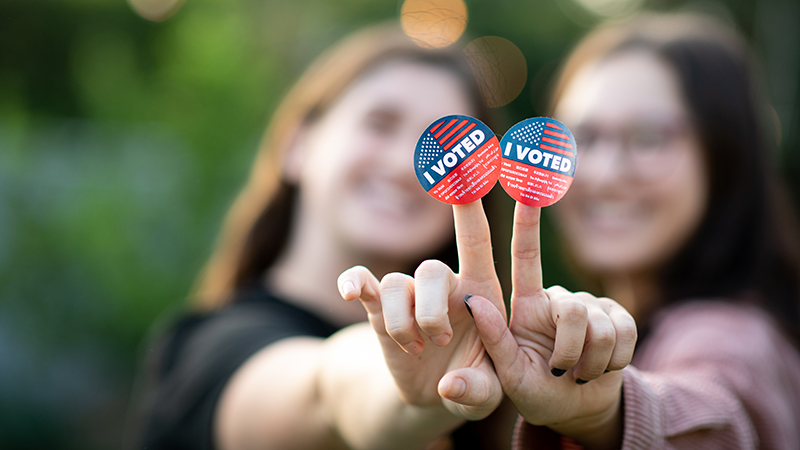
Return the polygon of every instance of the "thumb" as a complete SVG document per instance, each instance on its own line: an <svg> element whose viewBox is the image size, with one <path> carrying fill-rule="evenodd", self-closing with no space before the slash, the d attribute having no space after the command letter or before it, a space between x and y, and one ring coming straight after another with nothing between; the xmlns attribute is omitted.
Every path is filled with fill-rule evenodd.
<svg viewBox="0 0 800 450"><path fill-rule="evenodd" d="M464 368L454 370L445 374L438 383L438 393L444 400L444 404L454 415L470 420L476 420L483 419L496 409L503 397L503 389L487 358L478 367Z"/></svg>
<svg viewBox="0 0 800 450"><path fill-rule="evenodd" d="M503 379L503 374L507 373L515 362L519 351L519 346L511 333L501 312L488 299L478 296L472 296L464 300L470 308L478 332L482 342L494 365L497 374Z"/></svg>

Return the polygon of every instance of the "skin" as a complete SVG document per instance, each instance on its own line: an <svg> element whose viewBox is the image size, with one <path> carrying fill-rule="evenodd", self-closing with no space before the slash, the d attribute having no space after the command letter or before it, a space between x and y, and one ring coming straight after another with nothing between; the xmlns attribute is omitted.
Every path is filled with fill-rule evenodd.
<svg viewBox="0 0 800 450"><path fill-rule="evenodd" d="M343 270L356 264L368 264L381 274L406 267L450 241L453 234L453 218L449 207L431 198L420 188L413 170L412 155L421 130L439 117L456 112L473 112L461 81L454 74L434 66L404 61L393 61L381 65L347 89L321 118L299 131L287 158L286 175L300 186L295 230L291 234L287 249L268 274L269 285L282 296L299 302L342 327L366 319L364 311L356 305L342 305L336 292L330 288Z"/></svg>
<svg viewBox="0 0 800 450"><path fill-rule="evenodd" d="M380 342L387 364L406 402L432 407L443 397L445 406L455 414L480 416L495 405L498 384L529 423L546 426L590 449L620 448L622 439L621 370L630 362L637 337L636 324L631 314L616 301L558 287L543 288L539 239L539 209L517 204L512 241L512 272L511 317L507 326L493 268L488 226L478 203L454 207L461 273L456 274L435 261L421 264L413 278L391 273L379 281L361 266L348 270L338 280L345 300L361 299ZM602 276L611 286L628 286L627 296L617 289L632 309L637 306L634 300L653 289L653 275L680 247L701 220L707 197L705 170L698 138L688 129L672 127L668 138L658 143L669 152L659 153L659 172L642 165L635 167L624 155L619 139L601 139L594 149L596 156L578 168L578 177L557 211L560 224L580 263ZM585 69L572 81L558 107L558 116L572 128L593 126L613 136L644 119L674 123L689 120L675 75L666 64L651 55L639 52L622 54ZM459 300L468 293L475 321L467 321ZM473 358L479 347L491 357L492 365L484 366L482 357Z"/></svg>
<svg viewBox="0 0 800 450"><path fill-rule="evenodd" d="M571 189L555 207L556 217L566 242L580 267L601 279L610 294L638 316L653 308L654 275L662 265L673 257L700 223L707 204L708 192L706 170L699 138L690 128L663 143L662 156L652 163L666 168L658 171L634 170L618 139L609 137L594 144L590 151L601 156L581 159ZM586 67L567 88L556 109L556 115L579 136L582 128L605 130L609 136L618 135L644 120L659 123L692 123L676 74L667 63L644 51L631 51L613 57L595 66Z"/></svg>
<svg viewBox="0 0 800 450"><path fill-rule="evenodd" d="M517 204L512 241L512 273L511 320L507 327L499 284L494 271L489 229L480 202L453 206L461 272L457 275L440 263L429 261L419 266L414 278L391 274L379 281L363 267L351 268L339 277L339 286L345 300L359 299L369 313L371 325L378 336L387 364L404 399L411 404L433 408L441 404L455 415L472 419L483 417L496 407L505 392L528 422L548 426L590 448L612 448L621 441L620 397L622 376L618 370L630 363L636 340L635 322L628 312L613 300L595 297L587 293L572 293L560 287L544 288L542 282L539 236L540 209ZM399 344L420 337L422 344L406 353ZM474 292L469 300L475 320L468 319L463 297ZM555 367L567 372L558 378L550 371ZM438 340L444 329L449 339Z"/></svg>
<svg viewBox="0 0 800 450"><path fill-rule="evenodd" d="M215 439L220 449L422 448L465 421L441 407L420 407L403 401L381 353L379 341L365 320L367 316L358 304L344 304L333 287L341 271L365 261L382 273L401 269L452 240L453 220L449 207L434 200L418 187L410 160L419 132L441 115L473 113L459 77L442 68L407 61L392 61L382 64L353 83L319 119L297 131L284 167L286 177L299 183L300 196L294 228L284 254L266 276L271 288L287 300L312 311L340 326L352 325L326 339L288 338L259 351L236 372L222 394L215 419Z"/></svg>

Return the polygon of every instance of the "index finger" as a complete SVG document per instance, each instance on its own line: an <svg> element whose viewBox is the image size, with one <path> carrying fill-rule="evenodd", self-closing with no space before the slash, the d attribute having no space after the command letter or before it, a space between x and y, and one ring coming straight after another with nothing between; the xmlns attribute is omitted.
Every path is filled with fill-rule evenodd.
<svg viewBox="0 0 800 450"><path fill-rule="evenodd" d="M541 263L540 232L540 226L541 208L529 206L516 202L511 248L512 264L512 283L515 296L529 296L535 294L543 289L543 281Z"/></svg>
<svg viewBox="0 0 800 450"><path fill-rule="evenodd" d="M492 250L491 235L488 222L480 199L464 205L453 205L454 218L459 264L459 274L478 281L492 280L496 277Z"/></svg>

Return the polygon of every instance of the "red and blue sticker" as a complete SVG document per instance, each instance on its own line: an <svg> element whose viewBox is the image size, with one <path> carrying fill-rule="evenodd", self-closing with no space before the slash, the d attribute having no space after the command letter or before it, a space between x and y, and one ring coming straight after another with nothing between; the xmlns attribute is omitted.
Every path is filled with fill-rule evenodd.
<svg viewBox="0 0 800 450"><path fill-rule="evenodd" d="M571 131L559 121L544 117L537 117L524 120L511 127L503 137L500 144L502 157L500 168L499 181L509 195L521 203L531 206L543 207L551 205L560 200L570 187L575 173L577 147Z"/></svg>
<svg viewBox="0 0 800 450"><path fill-rule="evenodd" d="M450 204L467 204L483 197L493 188L500 174L500 145L497 138L490 128L477 119L462 115L449 115L434 121L423 133L416 146L414 158L416 177L428 194L440 201Z"/></svg>

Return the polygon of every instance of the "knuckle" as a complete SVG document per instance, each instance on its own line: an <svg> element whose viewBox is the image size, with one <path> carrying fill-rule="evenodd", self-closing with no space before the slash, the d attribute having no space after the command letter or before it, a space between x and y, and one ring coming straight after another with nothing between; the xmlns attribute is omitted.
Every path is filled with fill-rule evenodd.
<svg viewBox="0 0 800 450"><path fill-rule="evenodd" d="M556 366L561 369L568 369L576 365L581 357L582 349L569 348L565 348L558 353L557 362Z"/></svg>
<svg viewBox="0 0 800 450"><path fill-rule="evenodd" d="M395 291L401 289L406 289L406 285L408 276L401 273L394 272L385 275L380 282L380 287L381 291Z"/></svg>
<svg viewBox="0 0 800 450"><path fill-rule="evenodd" d="M359 275L365 275L370 273L369 269L362 265L356 265L347 270L346 272L352 272Z"/></svg>
<svg viewBox="0 0 800 450"><path fill-rule="evenodd" d="M441 331L445 331L447 327L447 317L436 315L421 315L416 318L418 326L427 332L431 331L434 332Z"/></svg>
<svg viewBox="0 0 800 450"><path fill-rule="evenodd" d="M563 301L559 308L560 312L560 320L577 321L586 321L588 318L588 310L585 304L577 298L574 298Z"/></svg>
<svg viewBox="0 0 800 450"><path fill-rule="evenodd" d="M541 252L540 248L536 247L530 247L532 248L520 249L512 249L512 258L518 260L535 260L540 258Z"/></svg>
<svg viewBox="0 0 800 450"><path fill-rule="evenodd" d="M625 367L630 363L630 358L623 356L616 356L611 359L608 366L606 370L611 370L610 371L623 369Z"/></svg>
<svg viewBox="0 0 800 450"><path fill-rule="evenodd" d="M608 365L608 370L618 370L622 369L627 366L631 362L632 356L631 352L622 353L618 352L615 352L610 361Z"/></svg>
<svg viewBox="0 0 800 450"><path fill-rule="evenodd" d="M387 333L397 342L403 344L412 340L416 337L413 332L413 327L414 325L413 320L404 318L388 319L385 319L385 328Z"/></svg>
<svg viewBox="0 0 800 450"><path fill-rule="evenodd" d="M602 348L613 347L616 342L616 335L615 330L611 327L600 327L599 329L595 330L592 334L590 339L594 342L597 346Z"/></svg>
<svg viewBox="0 0 800 450"><path fill-rule="evenodd" d="M528 216L524 216L516 215L515 216L513 221L515 226L527 227L538 227L541 220L541 216L537 214L537 215Z"/></svg>
<svg viewBox="0 0 800 450"><path fill-rule="evenodd" d="M458 237L459 245L469 247L479 247L489 245L491 245L491 238L487 228L486 233L475 233L463 234Z"/></svg>
<svg viewBox="0 0 800 450"><path fill-rule="evenodd" d="M549 299L552 301L556 301L570 295L570 292L561 286L559 285L553 285L545 290Z"/></svg>
<svg viewBox="0 0 800 450"><path fill-rule="evenodd" d="M446 274L450 270L446 264L441 261L437 260L430 259L422 262L417 268L415 272L415 278L432 278Z"/></svg>
<svg viewBox="0 0 800 450"><path fill-rule="evenodd" d="M638 333L637 328L635 322L631 317L629 320L625 320L619 321L616 325L616 332L617 340L621 342L634 343L638 338Z"/></svg>

